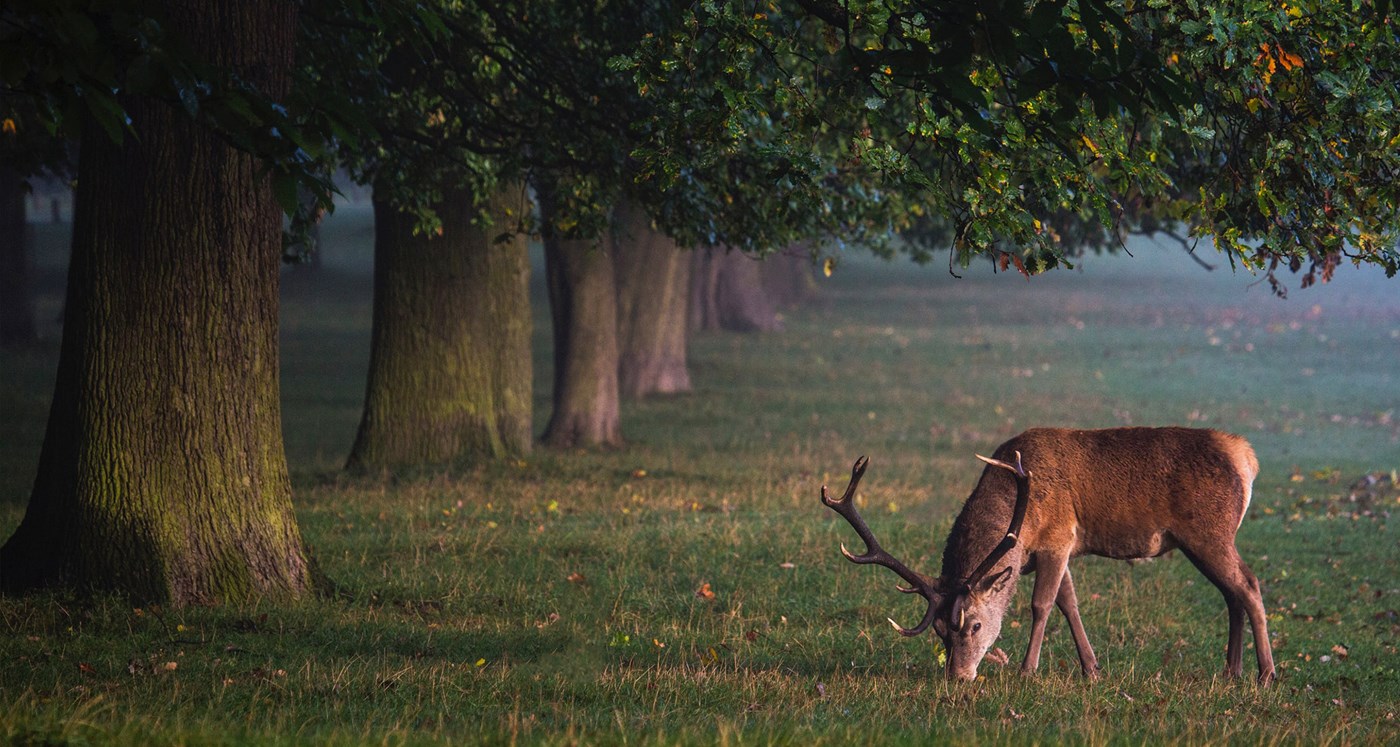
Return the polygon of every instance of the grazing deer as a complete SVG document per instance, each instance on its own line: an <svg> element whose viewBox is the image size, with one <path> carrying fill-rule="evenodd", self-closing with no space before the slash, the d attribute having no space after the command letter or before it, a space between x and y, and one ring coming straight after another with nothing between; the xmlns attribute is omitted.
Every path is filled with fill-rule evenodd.
<svg viewBox="0 0 1400 747"><path fill-rule="evenodd" d="M999 446L984 471L953 526L945 545L941 575L936 579L915 572L883 550L856 509L852 498L869 460L857 459L845 495L834 501L822 486L822 501L848 521L868 547L863 555L842 551L854 563L883 565L911 584L898 590L922 595L929 604L921 623L908 630L890 621L901 634L913 637L932 625L948 651L947 676L962 680L973 680L983 656L998 637L1018 576L1035 571L1030 637L1021 672L1035 672L1051 605L1057 606L1067 620L1085 676L1097 677L1098 665L1080 619L1067 561L1084 553L1119 559L1153 558L1177 547L1223 593L1230 616L1225 674L1241 676L1243 620L1247 614L1253 630L1260 684L1273 680L1274 667L1259 583L1238 553L1233 541L1249 504L1258 462L1251 447L1243 437L1211 430L1178 428L1120 428L1101 430L1031 429Z"/></svg>

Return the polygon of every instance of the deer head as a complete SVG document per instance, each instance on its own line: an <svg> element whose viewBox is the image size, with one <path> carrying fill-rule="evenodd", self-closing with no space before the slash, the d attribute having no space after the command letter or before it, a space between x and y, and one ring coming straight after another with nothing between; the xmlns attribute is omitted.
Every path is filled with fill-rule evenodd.
<svg viewBox="0 0 1400 747"><path fill-rule="evenodd" d="M912 628L904 628L890 619L891 625L904 636L917 635L932 626L944 645L948 656L947 677L963 680L975 679L979 664L999 635L1019 567L1019 552L1005 567L996 568L1017 545L1029 498L1029 474L1022 465L1020 452L1016 452L1015 465L977 455L985 463L1011 471L1016 476L1017 496L1007 534L982 560L972 573L961 579L931 578L910 569L882 548L854 505L856 488L868 464L866 457L859 458L853 466L851 479L841 498L833 500L823 485L821 489L822 501L849 522L866 545L866 553L855 555L842 546L842 553L854 563L881 565L894 571L910 585L895 587L902 592L920 594L929 603L922 620Z"/></svg>

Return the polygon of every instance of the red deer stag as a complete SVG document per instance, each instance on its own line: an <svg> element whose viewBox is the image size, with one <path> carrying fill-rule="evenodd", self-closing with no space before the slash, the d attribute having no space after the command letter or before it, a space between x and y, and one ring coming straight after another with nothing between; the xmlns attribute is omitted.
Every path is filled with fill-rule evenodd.
<svg viewBox="0 0 1400 747"><path fill-rule="evenodd" d="M1031 429L1000 445L986 468L956 520L945 545L941 576L933 578L917 573L883 550L858 512L852 499L869 460L857 459L843 497L834 501L822 486L821 499L853 526L868 548L863 555L842 551L854 563L882 565L894 571L910 585L899 590L923 596L929 604L921 623L908 630L890 621L902 635L915 636L932 625L948 652L947 676L962 680L974 679L983 656L999 635L1018 575L1035 571L1030 637L1021 672L1035 672L1051 605L1057 606L1068 622L1085 676L1097 677L1098 664L1081 622L1067 562L1075 556L1090 554L1119 559L1151 558L1177 548L1224 594L1230 619L1225 674L1241 676L1243 622L1247 614L1253 631L1260 682L1268 685L1275 673L1259 582L1240 556L1233 541L1249 504L1259 462L1245 438L1212 430L1177 428L1120 428L1102 430Z"/></svg>

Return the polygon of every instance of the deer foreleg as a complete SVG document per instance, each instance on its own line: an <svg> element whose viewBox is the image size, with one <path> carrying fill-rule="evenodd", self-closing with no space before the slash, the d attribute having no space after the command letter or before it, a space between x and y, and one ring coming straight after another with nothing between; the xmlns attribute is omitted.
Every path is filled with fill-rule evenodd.
<svg viewBox="0 0 1400 747"><path fill-rule="evenodd" d="M1065 617L1071 630L1083 673L1087 677L1094 679L1098 678L1099 668L1095 655L1084 630L1077 606L1077 598L1070 571L1066 566L1056 600L1056 605Z"/></svg>
<svg viewBox="0 0 1400 747"><path fill-rule="evenodd" d="M1050 611L1055 604L1060 592L1061 585L1067 571L1068 554L1052 555L1037 552L1035 559L1036 577L1031 600L1032 620L1029 644L1021 669L1023 674L1033 673L1038 667L1039 656Z"/></svg>

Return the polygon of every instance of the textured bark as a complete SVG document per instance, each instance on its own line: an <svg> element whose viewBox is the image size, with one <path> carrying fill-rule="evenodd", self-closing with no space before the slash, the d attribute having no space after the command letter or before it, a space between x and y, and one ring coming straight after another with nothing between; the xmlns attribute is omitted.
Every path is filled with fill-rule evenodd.
<svg viewBox="0 0 1400 747"><path fill-rule="evenodd" d="M695 249L691 277L690 328L697 330L723 330L740 332L773 331L781 329L776 306L765 289L760 272L760 262L739 252L722 248Z"/></svg>
<svg viewBox="0 0 1400 747"><path fill-rule="evenodd" d="M645 213L625 202L617 208L612 244L618 294L619 387L622 396L634 398L656 393L667 394L691 391L691 384L687 366L689 279L691 260L690 253L653 227Z"/></svg>
<svg viewBox="0 0 1400 747"><path fill-rule="evenodd" d="M622 442L618 380L617 300L613 261L607 249L608 241L568 240L547 235L544 242L554 341L553 412L542 439L545 444L559 449L580 446L620 446ZM542 210L549 211L547 191L541 191Z"/></svg>
<svg viewBox="0 0 1400 747"><path fill-rule="evenodd" d="M114 145L92 121L84 128L64 329L56 387L35 485L23 523L0 551L0 586L10 591L52 586L113 590L138 601L180 605L297 594L309 588L310 574L294 515L281 434L277 336L281 216L262 165L161 102L126 101L137 136ZM243 1L168 5L168 24L217 65L231 68L274 95L284 92L291 67L295 13L290 3Z"/></svg>
<svg viewBox="0 0 1400 747"><path fill-rule="evenodd" d="M17 172L0 166L0 346L16 347L30 344L37 340L29 256L29 234L25 209L26 193L23 177Z"/></svg>
<svg viewBox="0 0 1400 747"><path fill-rule="evenodd" d="M499 243L494 239L510 230L529 209L523 188L516 185L503 189L487 206L496 225L485 229L471 225L478 211L467 194L455 194L436 208L444 226L442 236L413 235L414 219L375 199L375 291L371 357L364 414L349 461L350 469L397 469L435 466L528 453L531 445L532 411L530 339L532 326L528 292L529 269L524 236L518 235Z"/></svg>

